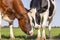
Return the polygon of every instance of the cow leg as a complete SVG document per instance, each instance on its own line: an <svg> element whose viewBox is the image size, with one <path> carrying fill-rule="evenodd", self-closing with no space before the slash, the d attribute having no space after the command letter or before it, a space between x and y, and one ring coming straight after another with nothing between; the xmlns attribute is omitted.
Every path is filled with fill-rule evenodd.
<svg viewBox="0 0 60 40"><path fill-rule="evenodd" d="M10 36L11 38L15 38L13 32L13 22L11 22L9 23L10 29Z"/></svg>
<svg viewBox="0 0 60 40"><path fill-rule="evenodd" d="M0 40L1 38L1 33L2 21L2 15L0 10Z"/></svg>
<svg viewBox="0 0 60 40"><path fill-rule="evenodd" d="M49 20L49 25L48 23L49 29L49 38L51 39L52 38L51 27L52 18L50 19Z"/></svg>
<svg viewBox="0 0 60 40"><path fill-rule="evenodd" d="M46 39L46 35L45 35L45 28L46 28L46 24L45 24L46 23L46 20L44 19L43 24L42 24L42 29L44 29L42 30L42 39L44 40L44 39ZM45 23L44 23L45 22Z"/></svg>
<svg viewBox="0 0 60 40"><path fill-rule="evenodd" d="M49 13L48 15L48 10L44 13L43 17L42 28L43 29L42 32L42 40L46 40L45 29L46 28L46 24L48 17Z"/></svg>
<svg viewBox="0 0 60 40"><path fill-rule="evenodd" d="M32 19L30 11L28 14L30 21L31 26L31 30L30 33L32 37L33 34L33 26Z"/></svg>
<svg viewBox="0 0 60 40"><path fill-rule="evenodd" d="M39 25L38 32L37 39L35 40L41 40L41 36L40 29L41 27Z"/></svg>
<svg viewBox="0 0 60 40"><path fill-rule="evenodd" d="M37 29L39 28L38 24L36 22L36 12L37 12L36 8L32 8L34 9L31 9L31 16L33 17L35 25L34 27Z"/></svg>

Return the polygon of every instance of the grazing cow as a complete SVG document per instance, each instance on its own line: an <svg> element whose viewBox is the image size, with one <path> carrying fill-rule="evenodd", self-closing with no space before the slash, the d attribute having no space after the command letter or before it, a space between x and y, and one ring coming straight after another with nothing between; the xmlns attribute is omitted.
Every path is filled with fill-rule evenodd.
<svg viewBox="0 0 60 40"><path fill-rule="evenodd" d="M2 18L8 22L9 22L10 30L10 37L13 38L14 38L13 29L13 21L16 17L18 20L19 25L23 32L24 31L26 34L31 35L31 27L30 22L28 17L27 12L24 7L21 1L22 0L0 0L0 39L1 37L1 24Z"/></svg>
<svg viewBox="0 0 60 40"><path fill-rule="evenodd" d="M30 21L31 27L33 22L32 21L34 18L34 25L35 23L34 27L37 28L38 28L38 33L37 40L40 39L41 39L41 36L40 29L42 25L42 30L43 28L42 33L42 40L45 40L46 38L45 32L46 22L48 21L49 30L50 34L49 34L51 38L51 31L50 33L51 29L51 24L53 17L55 13L56 7L55 0L32 0L30 6L30 12L28 12L28 15L30 19ZM33 31L33 26L32 28L32 33ZM32 18L33 18L33 19L32 20ZM41 25L40 26L40 24L41 24Z"/></svg>

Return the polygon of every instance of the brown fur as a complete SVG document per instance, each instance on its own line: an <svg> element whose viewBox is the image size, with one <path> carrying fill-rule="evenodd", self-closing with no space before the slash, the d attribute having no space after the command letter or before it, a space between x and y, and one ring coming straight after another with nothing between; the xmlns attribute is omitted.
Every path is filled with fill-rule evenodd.
<svg viewBox="0 0 60 40"><path fill-rule="evenodd" d="M21 4L21 0L14 0L13 3L14 8L17 14L18 12L18 16L21 16L17 18L19 19L19 21L18 19L20 27L24 32L30 34L28 32L31 30L30 27L29 19L27 13L27 12L24 7L22 3ZM21 18L21 19L20 20L20 18Z"/></svg>
<svg viewBox="0 0 60 40"><path fill-rule="evenodd" d="M2 11L4 15L6 15L12 20L14 20L16 17L18 19L19 25L22 30L26 33L29 34L29 32L31 29L30 23L29 20L27 13L27 12L24 7L21 1L22 0L0 0L0 6L1 4L0 9L3 9L0 11Z"/></svg>

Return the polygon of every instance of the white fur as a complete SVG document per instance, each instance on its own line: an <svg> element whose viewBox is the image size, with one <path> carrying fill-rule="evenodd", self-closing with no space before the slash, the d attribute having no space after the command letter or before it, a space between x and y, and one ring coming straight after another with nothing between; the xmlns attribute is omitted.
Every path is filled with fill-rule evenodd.
<svg viewBox="0 0 60 40"><path fill-rule="evenodd" d="M14 38L13 29L13 25L14 24L10 25L10 37L13 38Z"/></svg>

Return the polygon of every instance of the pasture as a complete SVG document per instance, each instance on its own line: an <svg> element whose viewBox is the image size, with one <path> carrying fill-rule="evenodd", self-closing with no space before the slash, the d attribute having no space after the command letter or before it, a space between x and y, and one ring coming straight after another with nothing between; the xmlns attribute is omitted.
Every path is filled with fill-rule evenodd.
<svg viewBox="0 0 60 40"><path fill-rule="evenodd" d="M34 35L30 37L31 36L27 36L24 32L22 32L20 28L14 28L14 32L15 38L14 40L29 40L27 39L32 40L32 39L35 40L37 36L37 31L38 30L34 29ZM10 40L11 38L9 36L9 28L2 28L1 32L2 34L2 39L0 40ZM51 32L52 30L52 38L55 39L59 39L60 37L60 28L52 28ZM47 40L49 37L48 38L49 35L48 28L46 28L46 32ZM42 30L42 29L41 28L41 30Z"/></svg>

